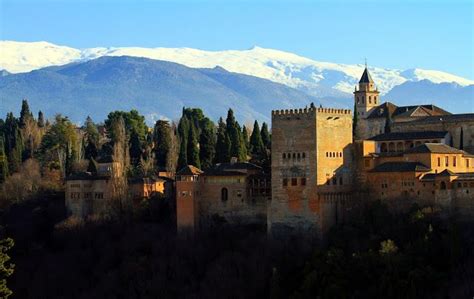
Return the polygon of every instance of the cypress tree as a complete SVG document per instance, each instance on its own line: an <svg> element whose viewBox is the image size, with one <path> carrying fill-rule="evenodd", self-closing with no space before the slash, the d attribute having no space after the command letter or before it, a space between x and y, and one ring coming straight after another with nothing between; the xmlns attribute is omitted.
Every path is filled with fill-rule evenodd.
<svg viewBox="0 0 474 299"><path fill-rule="evenodd" d="M229 162L230 158L230 140L228 135L226 132L226 125L223 120L224 119L220 118L218 124L216 147L215 163L224 163Z"/></svg>
<svg viewBox="0 0 474 299"><path fill-rule="evenodd" d="M265 147L262 138L259 126L257 119L254 123L254 125L253 130L250 139L250 145L252 157L255 159L259 159L263 158L263 153L265 153Z"/></svg>
<svg viewBox="0 0 474 299"><path fill-rule="evenodd" d="M2 136L0 136L0 183L3 183L8 175L8 161L7 157L5 153L5 148L4 137Z"/></svg>
<svg viewBox="0 0 474 299"><path fill-rule="evenodd" d="M184 167L188 164L187 149L188 136L189 128L189 121L186 116L182 116L178 125L178 136L180 143L179 153L178 160L178 169L180 169Z"/></svg>
<svg viewBox="0 0 474 299"><path fill-rule="evenodd" d="M460 145L459 149L463 150L464 144L463 138L464 140L463 134L464 136L463 131L463 127L461 127L460 134Z"/></svg>
<svg viewBox="0 0 474 299"><path fill-rule="evenodd" d="M25 99L23 100L22 101L22 106L20 114L19 123L20 127L22 128L25 126L27 119L33 119L33 116L31 112L30 111L28 103L26 99Z"/></svg>
<svg viewBox="0 0 474 299"><path fill-rule="evenodd" d="M38 127L43 128L45 125L44 116L42 111L39 111L38 114Z"/></svg>
<svg viewBox="0 0 474 299"><path fill-rule="evenodd" d="M216 139L214 124L210 120L206 118L206 120L203 124L199 141L200 146L199 149L199 155L202 169L206 169L212 167L215 155Z"/></svg>
<svg viewBox="0 0 474 299"><path fill-rule="evenodd" d="M242 135L243 143L245 146L247 153L250 153L250 145L249 141L248 130L245 125L244 125L242 129Z"/></svg>
<svg viewBox="0 0 474 299"><path fill-rule="evenodd" d="M358 117L357 106L355 102L354 104L354 109L353 114L354 112L353 119L353 138L354 140L358 139L357 133Z"/></svg>
<svg viewBox="0 0 474 299"><path fill-rule="evenodd" d="M199 146L198 148L196 129L195 130L194 125L191 124L189 131L188 138L187 146L187 150L188 164L190 164L198 168L201 168L201 165L199 157Z"/></svg>
<svg viewBox="0 0 474 299"><path fill-rule="evenodd" d="M166 167L171 146L171 128L169 122L164 120L158 120L155 124L153 135L154 151L155 151L156 167L158 170L162 170L166 169Z"/></svg>
<svg viewBox="0 0 474 299"><path fill-rule="evenodd" d="M7 115L4 127L4 141L5 145L4 146L8 162L8 168L11 173L17 172L22 162L23 142L19 126L19 122L13 115L10 111Z"/></svg>
<svg viewBox="0 0 474 299"><path fill-rule="evenodd" d="M229 109L226 121L226 131L230 141L230 156L238 158L239 161L242 161L246 159L243 149L240 127L235 119L232 109Z"/></svg>
<svg viewBox="0 0 474 299"><path fill-rule="evenodd" d="M88 116L86 119L85 125L86 137L86 143L87 145L85 146L84 155L86 159L96 158L98 156L99 134L98 130L96 126L90 117ZM39 119L38 122L39 124Z"/></svg>
<svg viewBox="0 0 474 299"><path fill-rule="evenodd" d="M265 147L269 149L271 148L271 137L268 129L268 125L264 122L263 122L261 130L261 135L262 141Z"/></svg>
<svg viewBox="0 0 474 299"><path fill-rule="evenodd" d="M134 167L136 167L139 165L142 154L142 145L138 133L134 131L132 131L130 138L130 146L129 150L131 162Z"/></svg>

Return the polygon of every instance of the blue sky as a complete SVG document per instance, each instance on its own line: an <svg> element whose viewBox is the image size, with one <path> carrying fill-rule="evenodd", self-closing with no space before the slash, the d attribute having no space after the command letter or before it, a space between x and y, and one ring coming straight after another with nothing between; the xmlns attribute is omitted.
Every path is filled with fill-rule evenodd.
<svg viewBox="0 0 474 299"><path fill-rule="evenodd" d="M370 65L392 68L418 68L442 70L474 80L474 1L290 1L104 1L96 0L66 1L52 0L46 1L0 0L0 39L21 41L45 41L80 48L102 46L189 47L208 50L247 49L255 45L288 51L317 60L346 63L363 63L366 56Z"/></svg>

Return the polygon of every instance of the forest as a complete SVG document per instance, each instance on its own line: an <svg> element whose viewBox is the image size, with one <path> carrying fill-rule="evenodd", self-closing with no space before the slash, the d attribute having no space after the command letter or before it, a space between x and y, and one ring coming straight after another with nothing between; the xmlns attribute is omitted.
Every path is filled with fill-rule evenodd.
<svg viewBox="0 0 474 299"><path fill-rule="evenodd" d="M449 298L472 297L474 290L474 223L440 216L435 210L414 205L407 211L395 213L382 202L370 200L345 223L334 227L323 244L296 238L285 240L273 239L262 230L234 227L221 223L204 232L185 238L177 234L171 200L152 198L114 218L83 221L66 218L63 179L73 173L87 170L93 162L109 156L122 160L128 177L151 175L159 170L173 172L189 163L205 170L215 163L228 162L231 157L258 164L268 170L270 163L271 135L267 124L240 125L229 108L226 119L220 118L216 124L196 108L184 108L179 121L158 120L151 129L145 124L145 118L136 111L112 111L103 122L96 123L88 117L82 125L73 124L66 116L56 115L48 120L40 111L35 118L25 99L18 118L10 112L0 123L0 297L25 298L330 298Z"/></svg>

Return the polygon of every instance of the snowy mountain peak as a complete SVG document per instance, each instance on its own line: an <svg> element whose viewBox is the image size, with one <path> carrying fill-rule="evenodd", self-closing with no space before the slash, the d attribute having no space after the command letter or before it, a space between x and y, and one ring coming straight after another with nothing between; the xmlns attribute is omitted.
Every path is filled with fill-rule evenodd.
<svg viewBox="0 0 474 299"><path fill-rule="evenodd" d="M193 68L212 68L219 66L229 71L264 78L317 95L336 95L352 93L366 65L360 64L351 65L317 61L287 52L255 46L248 50L238 50L208 51L190 48L151 48L129 47L102 47L82 49L76 49L45 42L28 42L0 41L0 68L11 73L20 73L54 65L62 65L74 62L91 60L104 56L133 56L175 62ZM474 81L440 71L417 69L402 70L373 67L368 68L378 88L383 94L388 92L394 87L409 81L417 81L426 80L436 83L449 83L453 82L463 86L473 85Z"/></svg>

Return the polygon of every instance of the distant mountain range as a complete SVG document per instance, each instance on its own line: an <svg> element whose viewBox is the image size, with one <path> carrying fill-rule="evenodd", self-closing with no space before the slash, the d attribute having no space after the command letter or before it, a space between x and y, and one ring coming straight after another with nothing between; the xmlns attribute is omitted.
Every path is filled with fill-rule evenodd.
<svg viewBox="0 0 474 299"><path fill-rule="evenodd" d="M242 122L252 119L268 120L271 108L287 108L304 106L311 102L328 106L352 108L352 92L363 70L364 65L349 65L316 61L285 52L257 47L242 51L205 51L187 48L102 48L76 49L43 42L26 43L0 40L0 98L2 102L0 113L17 108L21 98L25 97L38 104L37 109L68 114L75 120L89 114L101 117L115 106L119 109L138 108L151 121L158 117L177 118L182 105L201 107L213 118L223 115L228 107L235 107ZM453 112L474 112L474 81L440 71L416 69L398 70L370 67L369 69L384 100L400 105L433 103Z"/></svg>
<svg viewBox="0 0 474 299"><path fill-rule="evenodd" d="M66 115L76 122L83 121L87 115L98 121L103 120L110 111L136 109L146 116L149 123L161 118L177 119L181 113L182 107L198 107L215 120L221 116L225 117L229 107L233 108L239 120L249 123L256 119L268 122L271 109L279 109L305 106L312 102L326 104L333 103L332 99L318 99L294 88L256 77L228 72L222 68L206 69L197 69L170 62L134 57L123 56L121 57L103 57L85 62L45 68L27 73L13 74L0 77L0 98L1 104L0 113L4 114L8 111L18 111L22 98L27 98L33 110L40 109L50 116L59 113Z"/></svg>

